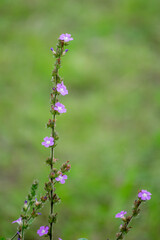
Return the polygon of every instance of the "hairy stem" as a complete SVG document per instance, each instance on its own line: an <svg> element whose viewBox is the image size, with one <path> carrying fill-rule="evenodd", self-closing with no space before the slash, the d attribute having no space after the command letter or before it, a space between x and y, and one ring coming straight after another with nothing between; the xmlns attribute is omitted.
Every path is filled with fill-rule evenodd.
<svg viewBox="0 0 160 240"><path fill-rule="evenodd" d="M51 167L51 172L53 169L53 165L54 153L54 149L52 146L51 151L51 160L52 158ZM51 211L50 212L52 216L53 213L53 188L51 191ZM51 221L50 226L50 240L54 239L53 238L53 224ZM52 129L52 136L54 139L54 126ZM54 189L54 187L53 178L52 180L51 178L51 181ZM53 119L55 122L55 115L53 115Z"/></svg>
<svg viewBox="0 0 160 240"><path fill-rule="evenodd" d="M59 76L58 73L59 67L57 66L60 66L62 53L63 53L63 47L61 42L60 49L60 53L56 60L55 67L53 71L54 72L56 73L55 78L55 88L57 85L57 81ZM51 201L50 206L51 206L50 211L51 217L54 213L54 208L53 204L54 205L53 201L54 187L54 182L52 178L50 179L52 184L52 189L50 193L50 198L51 196L50 203ZM53 124L52 128L51 137L55 138L55 129L56 119L56 115L54 111L53 116L53 118L52 119L54 124ZM54 144L52 148L51 146L50 158L51 156L51 172L53 169L54 153ZM50 225L50 240L53 240L53 222L51 222ZM54 107L57 100L57 92L55 91L53 102L53 105ZM59 47L58 46L56 52L57 54L58 56L59 48Z"/></svg>
<svg viewBox="0 0 160 240"><path fill-rule="evenodd" d="M133 218L138 215L140 211L139 207L142 202L139 198L138 200L135 200L134 205L132 212L132 215L129 216L123 219L124 223L121 227L120 230L120 232L116 234L116 240L118 240L123 239L125 234L127 234L130 229L129 225Z"/></svg>
<svg viewBox="0 0 160 240"><path fill-rule="evenodd" d="M9 240L13 240L18 234L19 233L15 233L15 235Z"/></svg>
<svg viewBox="0 0 160 240"><path fill-rule="evenodd" d="M125 233L126 235L126 232L125 232L121 232L117 238L115 239L118 240L123 239ZM125 225L126 229L133 218L133 214Z"/></svg>

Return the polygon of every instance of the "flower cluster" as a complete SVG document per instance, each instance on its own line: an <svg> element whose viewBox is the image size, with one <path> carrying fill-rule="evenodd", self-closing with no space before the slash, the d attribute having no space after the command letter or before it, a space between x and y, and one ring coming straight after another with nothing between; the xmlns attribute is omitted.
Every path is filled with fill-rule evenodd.
<svg viewBox="0 0 160 240"><path fill-rule="evenodd" d="M39 211L43 206L47 199L46 196L42 196L40 200L37 199L36 196L37 191L38 187L38 181L36 180L32 183L30 191L24 202L24 205L23 205L20 217L16 220L15 220L11 223L17 223L18 225L17 230L18 230L15 236L18 236L18 239L23 239L24 235L24 230L27 230L32 223L34 219L40 215L42 214Z"/></svg>
<svg viewBox="0 0 160 240"><path fill-rule="evenodd" d="M44 138L44 142L41 144L47 148L50 147L50 158L47 159L46 162L51 167L51 171L49 175L49 182L45 183L45 188L46 194L51 203L51 211L48 220L50 227L48 226L41 226L37 233L40 236L47 235L47 233L50 237L50 239L53 239L53 225L56 221L57 215L57 213L54 214L53 209L53 204L55 204L60 201L60 199L53 189L54 189L54 184L57 182L61 182L59 183L64 184L66 179L67 179L67 175L62 174L70 170L70 166L68 163L68 161L61 166L60 170L53 168L53 164L55 164L57 160L57 159L54 158L54 149L56 145L56 141L58 140L58 136L55 130L56 115L58 115L66 112L67 111L64 105L58 101L58 96L60 95L64 96L68 94L68 91L61 77L59 76L58 71L61 66L61 57L65 55L68 51L68 49L64 50L64 46L68 45L68 42L72 40L71 34L65 33L67 34L64 34L60 35L56 52L52 47L51 50L56 59L55 67L52 73L52 81L54 85L52 88L51 99L51 109L50 111L52 115L52 119L49 119L48 124L47 122L47 127L52 129L52 132L51 137L46 137ZM36 199L35 204L38 205L38 201ZM59 238L59 240L63 240L61 239Z"/></svg>
<svg viewBox="0 0 160 240"><path fill-rule="evenodd" d="M120 228L120 232L117 233L116 236L117 237L116 240L123 239L124 234L128 233L128 231L132 228L128 226L132 218L138 215L140 211L140 207L139 209L140 204L144 201L152 199L151 198L151 193L145 190L141 190L138 194L138 200L135 200L134 205L132 211L132 215L128 216L123 216L128 213L125 211L121 211L121 212L116 214L115 216L116 218L120 218L122 219L124 223L123 226L121 223Z"/></svg>
<svg viewBox="0 0 160 240"><path fill-rule="evenodd" d="M141 190L138 194L138 198L144 201L146 200L150 200L151 198L152 193L151 195L151 193L145 190ZM124 218L124 215L128 213L124 211L120 211L122 212L116 214L115 217L116 218Z"/></svg>
<svg viewBox="0 0 160 240"><path fill-rule="evenodd" d="M57 101L56 102L53 100L55 96L55 101L56 99L56 97L57 93L58 93L64 96L68 94L68 91L62 80L60 80L60 83L56 81L56 85L57 86L53 87L53 93L51 94L52 98L52 99L54 102L54 106L51 107L52 111L53 109L53 114L57 113L59 114L64 113L67 111L64 105L61 103ZM58 53L55 51L52 47L51 50L56 57L59 54L59 48L63 46L63 42L68 43L68 42L73 40L74 39L70 36L72 35L67 33L65 34L61 34L59 38L60 42L62 42L62 45L60 44L57 51L58 51ZM54 138L53 136L51 137L46 137L44 138L44 142L42 142L42 146L43 144L46 148L50 147L54 147ZM60 61L60 57L58 58L57 59L57 69L59 68L61 60ZM69 51L66 48L64 52L61 52L61 55L65 55L65 53ZM57 73L57 70L54 71L52 71ZM58 74L57 76L59 77ZM55 113L54 112L55 110Z"/></svg>

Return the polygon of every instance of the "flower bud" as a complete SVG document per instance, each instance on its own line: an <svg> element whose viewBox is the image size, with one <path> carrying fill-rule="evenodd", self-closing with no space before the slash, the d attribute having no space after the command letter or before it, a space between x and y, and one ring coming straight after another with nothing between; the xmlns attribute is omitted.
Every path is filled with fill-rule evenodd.
<svg viewBox="0 0 160 240"><path fill-rule="evenodd" d="M52 159L51 158L47 158L46 160L46 164L50 165L50 167L52 163Z"/></svg>
<svg viewBox="0 0 160 240"><path fill-rule="evenodd" d="M53 161L53 163L55 163L59 160L55 158L54 158Z"/></svg>
<svg viewBox="0 0 160 240"><path fill-rule="evenodd" d="M42 204L41 202L37 201L37 197L35 200L35 205L36 207L40 207Z"/></svg>
<svg viewBox="0 0 160 240"><path fill-rule="evenodd" d="M41 200L43 203L47 200L47 196L43 196L42 195Z"/></svg>
<svg viewBox="0 0 160 240"><path fill-rule="evenodd" d="M127 222L127 219L124 215L121 219L125 222Z"/></svg>
<svg viewBox="0 0 160 240"><path fill-rule="evenodd" d="M66 172L70 170L71 166L69 163L68 165L69 161L68 161L63 164L62 165L60 169L61 169L62 173Z"/></svg>
<svg viewBox="0 0 160 240"><path fill-rule="evenodd" d="M61 199L59 198L57 194L54 194L53 197L53 201L54 203L58 203Z"/></svg>
<svg viewBox="0 0 160 240"><path fill-rule="evenodd" d="M120 232L121 233L117 233L116 236L118 239L123 239L122 233Z"/></svg>
<svg viewBox="0 0 160 240"><path fill-rule="evenodd" d="M51 182L47 182L49 183L45 183L45 188L44 189L48 192L49 192L53 189L52 184Z"/></svg>
<svg viewBox="0 0 160 240"><path fill-rule="evenodd" d="M53 69L52 74L53 77L57 75L57 71L55 69L54 71Z"/></svg>
<svg viewBox="0 0 160 240"><path fill-rule="evenodd" d="M55 223L57 219L57 213L55 214L50 214L48 219L49 223Z"/></svg>
<svg viewBox="0 0 160 240"><path fill-rule="evenodd" d="M53 179L54 177L55 179L55 172L51 172L49 176L49 178Z"/></svg>
<svg viewBox="0 0 160 240"><path fill-rule="evenodd" d="M59 139L58 133L56 132L54 132L54 139L57 140Z"/></svg>
<svg viewBox="0 0 160 240"><path fill-rule="evenodd" d="M62 56L66 56L65 55L69 50L70 49L66 49L63 53Z"/></svg>
<svg viewBox="0 0 160 240"><path fill-rule="evenodd" d="M52 48L50 48L50 49L54 55L56 55L56 51Z"/></svg>
<svg viewBox="0 0 160 240"><path fill-rule="evenodd" d="M23 208L24 211L26 211L28 207L27 200L25 200Z"/></svg>

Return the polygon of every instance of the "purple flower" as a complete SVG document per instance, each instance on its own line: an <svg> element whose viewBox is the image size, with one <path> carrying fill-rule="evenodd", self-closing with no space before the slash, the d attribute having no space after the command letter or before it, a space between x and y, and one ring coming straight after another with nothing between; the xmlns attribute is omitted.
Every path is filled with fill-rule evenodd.
<svg viewBox="0 0 160 240"><path fill-rule="evenodd" d="M52 54L56 54L55 50L52 48L49 49L54 53Z"/></svg>
<svg viewBox="0 0 160 240"><path fill-rule="evenodd" d="M61 34L59 38L59 40L66 42L68 42L74 39L70 36L72 35L67 33L65 34Z"/></svg>
<svg viewBox="0 0 160 240"><path fill-rule="evenodd" d="M58 240L63 240L60 238L58 238Z"/></svg>
<svg viewBox="0 0 160 240"><path fill-rule="evenodd" d="M140 200L150 200L151 198L151 196L152 194L146 190L142 190L138 193L138 197L142 199Z"/></svg>
<svg viewBox="0 0 160 240"><path fill-rule="evenodd" d="M119 212L121 213L116 214L115 218L123 218L126 213L127 215L127 212L123 211Z"/></svg>
<svg viewBox="0 0 160 240"><path fill-rule="evenodd" d="M59 84L57 84L57 91L63 95L63 96L69 93L68 92L68 91L66 87L63 83L63 81Z"/></svg>
<svg viewBox="0 0 160 240"><path fill-rule="evenodd" d="M25 200L24 205L24 210L27 210L28 207L27 200Z"/></svg>
<svg viewBox="0 0 160 240"><path fill-rule="evenodd" d="M35 200L35 205L38 206L42 203L38 201L36 197Z"/></svg>
<svg viewBox="0 0 160 240"><path fill-rule="evenodd" d="M18 240L20 240L20 232L17 231L18 236Z"/></svg>
<svg viewBox="0 0 160 240"><path fill-rule="evenodd" d="M61 184L64 184L65 183L65 179L69 178L66 176L68 175L64 175L60 174L56 179L55 177L56 181L60 181Z"/></svg>
<svg viewBox="0 0 160 240"><path fill-rule="evenodd" d="M20 218L12 222L12 223L16 223L17 222L20 226L22 223L22 218L20 216Z"/></svg>
<svg viewBox="0 0 160 240"><path fill-rule="evenodd" d="M58 111L60 113L65 113L66 111L65 106L59 102L58 101L55 105L54 110Z"/></svg>
<svg viewBox="0 0 160 240"><path fill-rule="evenodd" d="M40 236L42 236L48 233L49 227L48 226L44 227L46 226L41 226L39 230L37 230L37 234Z"/></svg>
<svg viewBox="0 0 160 240"><path fill-rule="evenodd" d="M48 148L50 146L54 145L54 138L52 137L45 137L44 140L44 142L42 142L42 146L43 145Z"/></svg>
<svg viewBox="0 0 160 240"><path fill-rule="evenodd" d="M65 56L65 55L69 50L70 49L66 49L63 53L63 56Z"/></svg>

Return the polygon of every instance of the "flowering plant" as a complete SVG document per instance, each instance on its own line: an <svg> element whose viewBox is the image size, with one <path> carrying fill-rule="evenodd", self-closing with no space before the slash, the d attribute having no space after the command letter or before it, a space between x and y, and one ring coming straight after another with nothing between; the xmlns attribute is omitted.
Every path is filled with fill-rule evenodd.
<svg viewBox="0 0 160 240"><path fill-rule="evenodd" d="M59 138L56 130L56 126L57 116L67 111L64 105L59 101L59 97L67 95L68 93L67 87L65 86L64 81L59 74L59 70L61 66L61 60L63 56L65 56L69 49L65 49L69 42L73 40L70 34L66 33L59 36L56 50L51 48L53 55L56 59L53 71L52 72L52 78L51 80L53 85L52 87L50 99L50 112L53 117L48 120L47 127L51 129L51 135L45 137L42 143L43 146L50 149L50 156L47 158L46 163L50 168L48 181L44 185L45 194L43 194L38 200L36 196L38 186L38 182L36 179L32 184L30 192L26 198L23 206L21 214L18 219L11 222L18 224L17 231L10 240L16 238L19 240L25 240L25 231L28 230L34 219L41 215L40 211L47 201L50 203L50 213L48 217L48 222L41 226L36 230L38 235L47 237L51 240L55 239L54 238L53 233L53 227L56 222L57 218L57 214L54 210L54 205L60 202L60 199L56 192L55 185L59 183L64 184L68 177L65 173L69 171L71 167L68 161L62 164L59 169L55 167L58 160L55 157L55 147L57 146L57 142ZM124 216L128 213L126 211L122 211L119 213L117 213L115 217L121 219L123 224L120 225L119 231L116 235L116 240L123 239L126 233L127 234L131 227L129 225L132 219L138 215L140 211L140 204L146 201L151 199L151 193L146 190L139 191L137 200L134 201L134 205L130 216ZM57 239L62 240L61 237Z"/></svg>

